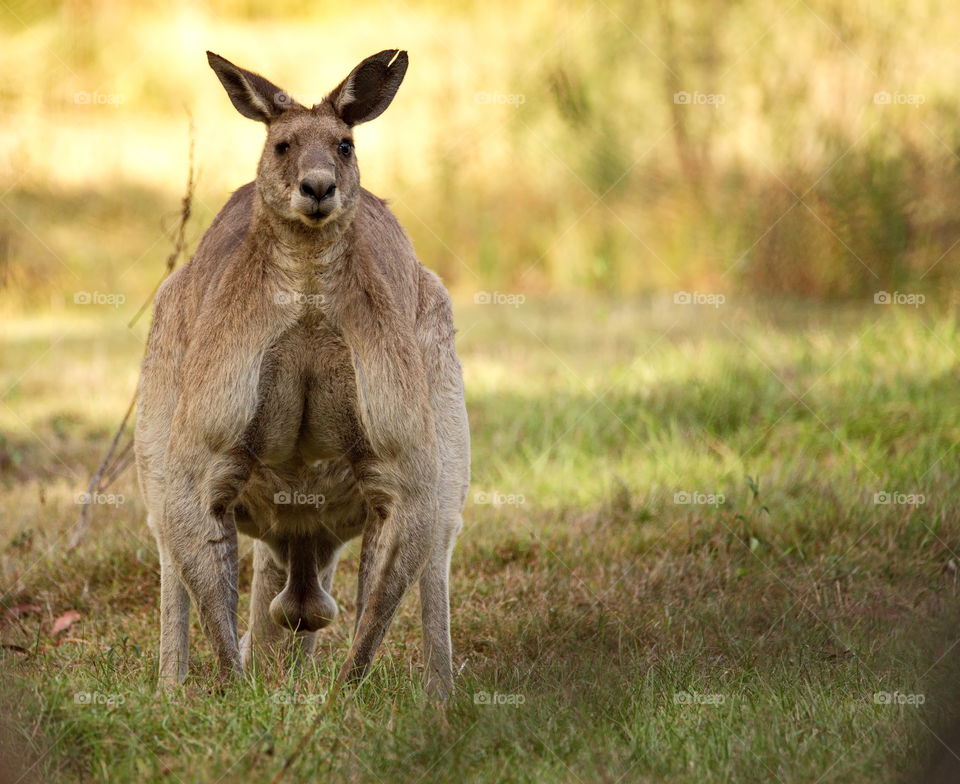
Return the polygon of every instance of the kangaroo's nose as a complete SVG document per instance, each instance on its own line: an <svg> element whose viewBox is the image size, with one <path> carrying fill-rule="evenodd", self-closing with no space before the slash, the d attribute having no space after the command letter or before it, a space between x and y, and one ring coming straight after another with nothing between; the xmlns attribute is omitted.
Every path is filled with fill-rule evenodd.
<svg viewBox="0 0 960 784"><path fill-rule="evenodd" d="M303 177L300 183L299 189L301 194L306 197L310 197L319 202L332 196L336 190L336 186L334 178L332 174L324 171L312 171Z"/></svg>

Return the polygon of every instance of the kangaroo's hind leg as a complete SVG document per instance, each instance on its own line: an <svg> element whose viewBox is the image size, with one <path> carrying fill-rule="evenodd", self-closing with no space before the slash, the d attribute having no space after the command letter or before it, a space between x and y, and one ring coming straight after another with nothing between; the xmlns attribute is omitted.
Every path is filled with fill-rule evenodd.
<svg viewBox="0 0 960 784"><path fill-rule="evenodd" d="M161 688L167 688L181 684L185 680L188 670L190 597L177 572L167 548L158 540L161 574L161 586L160 605L161 623L159 657L159 679Z"/></svg>
<svg viewBox="0 0 960 784"><path fill-rule="evenodd" d="M452 663L452 648L450 631L449 580L450 560L457 535L462 527L462 521L458 512L450 525L440 527L431 552L419 580L425 666L425 689L430 698L443 699L448 697L453 686Z"/></svg>

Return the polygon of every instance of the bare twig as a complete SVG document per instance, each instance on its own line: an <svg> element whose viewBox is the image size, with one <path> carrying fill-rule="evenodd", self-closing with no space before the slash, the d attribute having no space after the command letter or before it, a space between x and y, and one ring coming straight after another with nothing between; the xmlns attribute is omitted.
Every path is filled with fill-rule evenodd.
<svg viewBox="0 0 960 784"><path fill-rule="evenodd" d="M124 447L114 459L114 466L110 473L105 477L104 482L105 486L111 485L129 466L133 461L134 456L133 451L133 439L128 439Z"/></svg>
<svg viewBox="0 0 960 784"><path fill-rule="evenodd" d="M108 487L111 482L103 482L104 474L112 468L112 462L115 451L129 419L132 414L135 402L135 397L129 405L127 411L114 435L106 455L89 482L86 495L81 506L77 524L74 530L68 545L68 550L74 549L79 543L89 524L91 512L91 505L95 496Z"/></svg>

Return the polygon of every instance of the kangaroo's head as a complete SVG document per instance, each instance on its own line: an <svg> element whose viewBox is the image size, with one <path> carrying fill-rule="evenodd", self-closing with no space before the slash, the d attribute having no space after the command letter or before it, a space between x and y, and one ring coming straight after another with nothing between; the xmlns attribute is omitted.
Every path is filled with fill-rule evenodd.
<svg viewBox="0 0 960 784"><path fill-rule="evenodd" d="M235 108L244 116L267 124L267 138L258 168L257 189L265 205L281 219L318 228L352 209L360 195L359 171L354 148L352 130L354 126L378 117L391 103L404 77L408 64L406 51L385 50L364 60L321 102L308 109L294 100L289 94L257 74L239 68L218 55L207 51L208 62L219 78Z"/></svg>

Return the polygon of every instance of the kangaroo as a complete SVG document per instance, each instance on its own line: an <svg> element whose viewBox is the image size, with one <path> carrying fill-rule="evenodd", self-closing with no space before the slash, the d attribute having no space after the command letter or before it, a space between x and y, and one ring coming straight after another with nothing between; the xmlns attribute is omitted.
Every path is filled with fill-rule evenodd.
<svg viewBox="0 0 960 784"><path fill-rule="evenodd" d="M309 109L262 77L209 52L208 61L239 113L265 124L268 132L255 179L234 193L206 231L191 261L168 278L158 291L139 386L135 440L139 482L158 547L161 573L159 672L161 686L180 684L187 676L189 611L192 599L216 657L219 680L235 679L265 652L312 654L318 630L335 620L339 608L330 593L339 552L346 541L362 535L353 640L337 682L357 680L366 673L409 586L419 580L426 689L432 696L446 697L452 686L448 583L450 561L469 481L469 433L449 295L437 276L419 264L412 245L385 202L361 187L352 129L381 115L393 100L408 67L407 52L387 49L364 60L329 95ZM255 538L249 630L238 640L238 531Z"/></svg>

